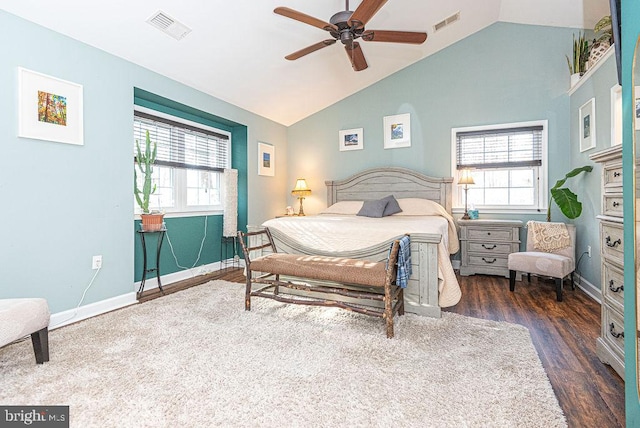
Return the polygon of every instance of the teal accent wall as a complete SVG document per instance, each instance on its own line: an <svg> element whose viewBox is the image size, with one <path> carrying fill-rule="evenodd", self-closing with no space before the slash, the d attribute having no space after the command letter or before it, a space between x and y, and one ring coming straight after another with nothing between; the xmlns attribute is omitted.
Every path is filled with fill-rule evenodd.
<svg viewBox="0 0 640 428"><path fill-rule="evenodd" d="M597 78L572 99L568 94L569 76L565 56L572 48L573 29L502 23L497 23L384 79L377 83L289 127L288 134L288 155L293 161L289 163L289 181L304 175L312 189L324 189L324 180L343 178L368 167L397 166L414 169L433 176L451 176L451 128L539 120L548 120L548 135L549 183L553 184L573 168L588 163L588 152L579 154L574 109L574 104L589 91L605 94L607 102L598 104L598 120L606 120L598 129L598 146L608 146L609 99L608 92L615 79L614 65L608 63L601 67ZM583 203L583 215L575 222L582 236L578 243L578 255L590 244L596 252L598 227L595 216L600 211L600 178L597 172L568 181L569 188L576 192ZM384 150L382 117L401 113L411 113L412 144L410 148ZM338 148L338 130L364 127L364 150L340 152ZM600 276L598 259L584 257L579 268L586 281L599 288ZM327 205L325 192L319 190L305 200L305 213L316 213ZM547 219L545 211L537 214L518 215L480 213L483 218L512 218L525 221ZM554 204L552 214L553 221L567 221ZM526 233L523 228L521 235L524 244ZM371 66L375 66L375 58L371 58Z"/></svg>
<svg viewBox="0 0 640 428"><path fill-rule="evenodd" d="M635 269L637 265L637 246L635 230L635 208L636 204L634 168L635 155L634 148L635 143L634 136L634 119L635 107L633 89L638 82L634 82L634 61L640 61L640 56L636 50L637 44L640 39L640 1L622 0L622 70L623 102L623 182L624 204L624 237L625 243L633 243L625 246L624 260L625 264L624 274L625 284L624 296L625 300L625 362L625 399L626 427L640 427L640 402L638 392L639 384L638 380L637 307L637 290L638 284ZM640 69L635 71L640 75Z"/></svg>
<svg viewBox="0 0 640 428"><path fill-rule="evenodd" d="M8 42L0 44L0 84L3 96L0 100L0 144L4 153L0 158L0 198L3 202L0 229L2 240L0 247L0 298L25 297L45 297L53 314L75 308L95 272L91 268L92 255L102 254L103 266L86 295L83 305L104 301L133 292L136 267L135 249L138 243L134 230L132 139L134 87L192 109L186 112L197 116L199 111L225 120L233 135L233 166L248 173L240 176L239 227L271 217L286 204L286 127L110 54L0 10L0 32ZM83 85L84 93L84 146L78 146L17 137L18 66ZM179 263L189 267L195 259L204 230L204 217L197 217L184 223L169 219L172 241L177 248ZM257 177L257 141L272 143L280 156L275 163L280 175L266 178ZM206 243L205 262L210 262L220 255L213 238ZM220 216L209 216L208 237L214 237L220 229ZM176 263L167 257L163 248L162 264L169 272ZM211 79L217 78L213 69Z"/></svg>
<svg viewBox="0 0 640 428"><path fill-rule="evenodd" d="M163 275L216 262L233 256L222 243L222 214L216 215L166 218L167 234L161 250L160 263L160 274ZM134 88L134 104L150 109L230 132L232 147L231 151L232 167L238 170L238 210L238 226L246 229L247 209L247 132L245 126L157 95L138 88ZM136 232L135 263L135 280L139 282L142 278L143 260L144 255L139 234ZM156 251L158 234L145 235L149 267L155 267ZM140 230L139 221L136 221L136 231Z"/></svg>

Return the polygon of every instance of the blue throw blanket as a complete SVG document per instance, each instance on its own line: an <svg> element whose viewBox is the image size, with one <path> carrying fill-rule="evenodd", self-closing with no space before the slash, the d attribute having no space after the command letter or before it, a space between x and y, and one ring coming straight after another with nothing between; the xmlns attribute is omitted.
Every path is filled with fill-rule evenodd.
<svg viewBox="0 0 640 428"><path fill-rule="evenodd" d="M402 288L407 288L408 280L412 273L411 258L410 241L410 237L406 235L399 240L399 249L397 261L397 272L396 285ZM390 247L393 248L393 242Z"/></svg>

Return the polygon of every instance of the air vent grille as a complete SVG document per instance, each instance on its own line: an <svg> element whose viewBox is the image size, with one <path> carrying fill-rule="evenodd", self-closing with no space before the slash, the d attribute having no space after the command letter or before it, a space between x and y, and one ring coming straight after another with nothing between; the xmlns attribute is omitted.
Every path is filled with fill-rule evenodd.
<svg viewBox="0 0 640 428"><path fill-rule="evenodd" d="M434 32L436 32L457 21L460 19L460 13L459 11L454 14L435 24L434 25Z"/></svg>
<svg viewBox="0 0 640 428"><path fill-rule="evenodd" d="M177 40L181 40L192 31L190 28L174 19L164 12L158 11L148 19L146 22L162 31Z"/></svg>

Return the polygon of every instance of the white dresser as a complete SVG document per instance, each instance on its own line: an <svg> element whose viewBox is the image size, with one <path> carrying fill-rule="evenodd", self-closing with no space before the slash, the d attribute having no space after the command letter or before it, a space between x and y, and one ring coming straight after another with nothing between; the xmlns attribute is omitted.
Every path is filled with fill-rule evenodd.
<svg viewBox="0 0 640 428"><path fill-rule="evenodd" d="M602 214L597 216L600 224L601 286L602 299L601 312L601 335L597 340L597 355L601 361L612 366L624 380L624 284L623 271L624 261L623 209L622 174L622 146L616 146L591 155L589 159L602 164Z"/></svg>

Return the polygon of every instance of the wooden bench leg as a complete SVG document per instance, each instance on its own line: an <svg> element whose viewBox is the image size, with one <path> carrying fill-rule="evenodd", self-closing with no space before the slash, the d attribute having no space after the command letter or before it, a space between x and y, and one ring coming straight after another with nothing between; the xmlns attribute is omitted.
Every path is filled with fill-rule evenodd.
<svg viewBox="0 0 640 428"><path fill-rule="evenodd" d="M250 312L251 308L251 289L252 285L251 278L252 274L250 270L248 269L247 268L246 277L246 281L245 302L245 310Z"/></svg>
<svg viewBox="0 0 640 428"><path fill-rule="evenodd" d="M399 303L398 314L401 316L405 314L404 297L404 289L401 288L399 293L400 305Z"/></svg>
<svg viewBox="0 0 640 428"><path fill-rule="evenodd" d="M36 332L31 334L31 337L37 364L42 364L49 361L48 331L48 326Z"/></svg>

